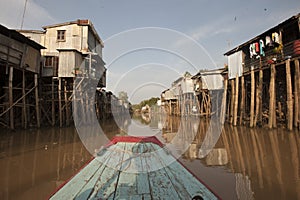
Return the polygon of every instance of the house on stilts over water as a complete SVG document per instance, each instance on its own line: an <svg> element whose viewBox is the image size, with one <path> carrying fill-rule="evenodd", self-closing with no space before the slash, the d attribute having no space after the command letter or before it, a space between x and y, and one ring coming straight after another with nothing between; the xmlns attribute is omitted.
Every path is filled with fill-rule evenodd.
<svg viewBox="0 0 300 200"><path fill-rule="evenodd" d="M228 87L227 118L230 124L236 125L241 124L249 124L250 128L259 125L266 125L270 128L276 127L280 124L285 125L290 131L295 127L299 127L299 123L300 113L299 109L300 97L299 93L300 89L299 70L300 48L300 14L293 16L274 27L225 53L228 58L228 76L225 77L228 82Z"/></svg>
<svg viewBox="0 0 300 200"><path fill-rule="evenodd" d="M40 105L38 99L39 96L38 79L40 75L40 60L41 56L40 51L45 48L38 43L29 39L15 30L12 30L0 25L0 104L0 126L12 129L19 127L26 128L30 126L40 127Z"/></svg>

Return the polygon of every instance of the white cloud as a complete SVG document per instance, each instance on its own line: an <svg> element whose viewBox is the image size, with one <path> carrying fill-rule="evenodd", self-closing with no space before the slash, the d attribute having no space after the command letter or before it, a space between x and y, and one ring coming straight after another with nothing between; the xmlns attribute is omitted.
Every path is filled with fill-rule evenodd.
<svg viewBox="0 0 300 200"><path fill-rule="evenodd" d="M231 20L227 17L224 17L224 15L221 19L217 19L213 21L209 22L206 22L205 25L203 25L188 32L187 34L197 41L202 41L200 40L204 39L220 34L225 33L229 33L233 31L233 28L228 26L228 22Z"/></svg>
<svg viewBox="0 0 300 200"><path fill-rule="evenodd" d="M24 12L25 0L1 0L0 3L1 10L0 15L0 23L9 28L17 29L21 28L23 12ZM41 29L42 26L50 24L55 22L56 21L47 11L32 0L27 0L26 10L24 18L23 29Z"/></svg>

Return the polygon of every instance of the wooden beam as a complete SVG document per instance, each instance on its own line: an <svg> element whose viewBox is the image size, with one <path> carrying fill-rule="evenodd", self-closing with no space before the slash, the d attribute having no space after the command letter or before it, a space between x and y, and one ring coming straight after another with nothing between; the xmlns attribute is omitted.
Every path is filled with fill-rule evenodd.
<svg viewBox="0 0 300 200"><path fill-rule="evenodd" d="M40 125L40 111L39 102L38 87L38 74L34 74L35 91L36 107L36 114L37 126L39 129Z"/></svg>
<svg viewBox="0 0 300 200"><path fill-rule="evenodd" d="M258 116L258 120L262 125L262 118L263 106L262 101L263 103L263 70L264 69L260 68L259 75L259 103Z"/></svg>
<svg viewBox="0 0 300 200"><path fill-rule="evenodd" d="M270 98L269 103L269 112L268 127L271 128L273 127L274 113L276 114L275 110L275 106L274 106L276 102L274 101L276 100L275 93L275 81L276 71L274 63L273 65L272 63L271 68L270 83L269 90L269 94Z"/></svg>
<svg viewBox="0 0 300 200"><path fill-rule="evenodd" d="M242 74L241 81L241 99L240 108L240 112L239 125L242 125L242 122L244 118L245 108L245 86L244 77Z"/></svg>
<svg viewBox="0 0 300 200"><path fill-rule="evenodd" d="M274 94L273 109L273 113L272 118L273 128L276 128L277 126L277 121L276 106L277 105L276 98L276 76L275 74L274 83L274 92L273 90Z"/></svg>
<svg viewBox="0 0 300 200"><path fill-rule="evenodd" d="M232 124L233 122L234 109L235 93L235 86L234 81L235 80L231 79L231 97L230 110L229 123Z"/></svg>
<svg viewBox="0 0 300 200"><path fill-rule="evenodd" d="M298 100L298 106L300 106L300 84L299 75L298 77L298 97L297 102ZM300 71L299 60L297 60L299 59L295 60L295 65L297 69L298 67L299 73L300 76ZM298 109L298 129L300 129L300 112ZM300 18L299 21L300 23Z"/></svg>
<svg viewBox="0 0 300 200"><path fill-rule="evenodd" d="M258 121L260 121L261 123L262 117L262 94L263 78L263 72L261 68L260 67L259 73L259 77L258 84L256 92L256 103L255 114L254 123L254 127L256 126Z"/></svg>
<svg viewBox="0 0 300 200"><path fill-rule="evenodd" d="M226 115L227 97L228 82L228 78L226 76L224 79L224 91L223 95L222 104L221 109L222 107L221 115L220 120L221 118L221 123L224 124Z"/></svg>
<svg viewBox="0 0 300 200"><path fill-rule="evenodd" d="M235 87L234 102L234 106L233 121L233 125L236 126L237 124L238 107L239 95L239 78L238 74L236 74L235 83Z"/></svg>
<svg viewBox="0 0 300 200"><path fill-rule="evenodd" d="M22 101L23 105L22 110L22 120L23 128L27 129L27 116L26 101L26 95L25 97L26 92L25 87L26 89L26 82L25 69L23 69L22 72L22 94L24 97Z"/></svg>
<svg viewBox="0 0 300 200"><path fill-rule="evenodd" d="M58 99L59 105L59 125L61 128L63 124L62 117L62 109L61 94L61 79L59 76L58 81L59 81L58 86L58 97L59 101Z"/></svg>
<svg viewBox="0 0 300 200"><path fill-rule="evenodd" d="M293 128L293 105L292 88L291 74L290 65L290 59L287 59L286 62L286 75L287 93L287 128L288 130L292 130Z"/></svg>
<svg viewBox="0 0 300 200"><path fill-rule="evenodd" d="M9 106L10 108L9 113L10 129L14 129L14 116L13 99L13 71L14 71L13 67L10 66L9 69Z"/></svg>
<svg viewBox="0 0 300 200"><path fill-rule="evenodd" d="M52 103L51 101L52 109L52 126L55 126L55 121L56 123L55 116L55 97L54 92L55 94L54 84L54 80L52 77L51 90L51 96L52 100L51 98Z"/></svg>
<svg viewBox="0 0 300 200"><path fill-rule="evenodd" d="M254 123L254 105L255 89L255 79L253 67L251 67L251 95L250 110L250 127L253 127Z"/></svg>
<svg viewBox="0 0 300 200"><path fill-rule="evenodd" d="M299 86L300 82L299 77L299 60L296 59L294 62L295 67L294 80L294 107L295 105L294 114L294 125L295 127L299 127L299 96Z"/></svg>
<svg viewBox="0 0 300 200"><path fill-rule="evenodd" d="M26 77L24 65L25 56L27 53L27 44L23 44L23 50L20 65L21 70L22 68L22 94L24 97L22 101L23 105L22 110L22 124L23 128L27 129L27 117L26 100L26 94L25 96L26 90Z"/></svg>
<svg viewBox="0 0 300 200"><path fill-rule="evenodd" d="M69 126L70 124L70 117L69 106L67 94L67 85L68 83L65 79L64 82L64 98L65 102L66 116L66 125Z"/></svg>

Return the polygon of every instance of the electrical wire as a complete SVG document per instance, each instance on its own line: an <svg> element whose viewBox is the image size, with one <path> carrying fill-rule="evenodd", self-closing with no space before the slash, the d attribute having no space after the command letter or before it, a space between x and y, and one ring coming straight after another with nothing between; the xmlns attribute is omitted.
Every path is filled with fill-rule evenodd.
<svg viewBox="0 0 300 200"><path fill-rule="evenodd" d="M23 12L21 24L20 30L22 30L24 22L25 14L26 13L27 1L29 0L25 0L25 2Z"/></svg>

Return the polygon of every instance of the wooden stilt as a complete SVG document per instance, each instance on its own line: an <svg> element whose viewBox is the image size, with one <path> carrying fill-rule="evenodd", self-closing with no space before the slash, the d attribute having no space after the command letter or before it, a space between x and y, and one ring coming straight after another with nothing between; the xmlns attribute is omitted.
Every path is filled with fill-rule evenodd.
<svg viewBox="0 0 300 200"><path fill-rule="evenodd" d="M293 106L292 89L291 75L290 66L290 59L289 59L287 60L286 61L286 75L287 93L287 126L288 130L292 130L293 128Z"/></svg>
<svg viewBox="0 0 300 200"><path fill-rule="evenodd" d="M273 116L272 118L273 128L276 128L277 127L277 123L276 108L276 103L277 105L276 100L276 75L274 78L274 92L273 90L274 94L273 109L273 113L272 117Z"/></svg>
<svg viewBox="0 0 300 200"><path fill-rule="evenodd" d="M198 113L201 117L200 105L199 96L199 95L198 93L195 98L196 98L197 107Z"/></svg>
<svg viewBox="0 0 300 200"><path fill-rule="evenodd" d="M294 125L295 127L299 127L299 102L300 104L299 99L299 82L300 84L299 77L299 60L295 60L294 63L295 67L294 82L294 107L295 105L294 114Z"/></svg>
<svg viewBox="0 0 300 200"><path fill-rule="evenodd" d="M300 81L298 78L298 106L300 106ZM299 71L299 76L300 74L299 60L297 60L299 59L295 60L295 65L297 69L298 67ZM298 129L300 129L300 111L298 111Z"/></svg>
<svg viewBox="0 0 300 200"><path fill-rule="evenodd" d="M211 98L210 94L207 94L206 111L207 109L207 120L211 115Z"/></svg>
<svg viewBox="0 0 300 200"><path fill-rule="evenodd" d="M204 97L204 92L205 91L201 90L201 98L200 111L200 116L202 116L204 112L203 111Z"/></svg>
<svg viewBox="0 0 300 200"><path fill-rule="evenodd" d="M36 113L36 118L37 126L39 129L40 125L40 111L39 102L38 87L38 74L34 74L34 78L35 90L35 95L36 103L35 101Z"/></svg>
<svg viewBox="0 0 300 200"><path fill-rule="evenodd" d="M59 76L58 81L59 81L58 86L58 96L59 110L59 122L61 128L63 124L62 117L62 109L61 94L61 79Z"/></svg>
<svg viewBox="0 0 300 200"><path fill-rule="evenodd" d="M85 112L86 120L86 124L90 124L88 123L92 120L90 120L89 109L89 101L90 103L89 98L90 100L88 93L89 92L85 92ZM115 110L112 111L113 117L115 113L116 115L116 110L115 112L116 108L116 104L114 104L115 106L112 108L115 109ZM115 103L114 101L113 103Z"/></svg>
<svg viewBox="0 0 300 200"><path fill-rule="evenodd" d="M79 97L81 97L80 100L80 109L81 107L78 117L80 117L80 122L84 124L86 124L86 121L87 117L86 119L85 103L83 99L83 88L81 84L79 89L80 93ZM108 103L107 107L108 105L107 111L108 109L108 116L106 117L110 117L110 115L112 112L112 106L111 108L112 101L111 96L109 101L108 99Z"/></svg>
<svg viewBox="0 0 300 200"><path fill-rule="evenodd" d="M10 66L9 69L9 106L10 108L9 113L10 129L14 129L14 116L13 99L13 71L14 71L13 67Z"/></svg>
<svg viewBox="0 0 300 200"><path fill-rule="evenodd" d="M230 122L230 111L231 107L230 109L231 101L231 100L232 99L228 98L228 103L226 98L226 110L227 122L231 123ZM228 95L228 85L227 86L227 97ZM227 85L229 82L227 79L227 81Z"/></svg>
<svg viewBox="0 0 300 200"><path fill-rule="evenodd" d="M176 100L176 107L177 111L176 109L176 115L179 116L180 115L179 111L180 113L180 107L179 102L180 101Z"/></svg>
<svg viewBox="0 0 300 200"><path fill-rule="evenodd" d="M224 91L223 95L222 104L221 109L222 107L221 113L221 117L220 117L222 125L223 123L224 125L226 114L227 100L227 96L228 82L228 78L226 78L228 77L224 78Z"/></svg>
<svg viewBox="0 0 300 200"><path fill-rule="evenodd" d="M250 127L253 127L254 123L254 105L255 89L255 80L254 71L252 67L251 68L251 96L250 111Z"/></svg>
<svg viewBox="0 0 300 200"><path fill-rule="evenodd" d="M271 68L270 83L269 90L269 94L270 98L269 103L269 112L268 127L271 128L273 127L274 113L276 116L275 107L276 106L274 106L276 102L275 101L276 97L275 96L275 79L276 71L274 63L273 65L272 63Z"/></svg>
<svg viewBox="0 0 300 200"><path fill-rule="evenodd" d="M242 125L242 122L244 118L245 108L245 87L244 76L242 76L241 79L241 99L240 108L240 112L239 125Z"/></svg>
<svg viewBox="0 0 300 200"><path fill-rule="evenodd" d="M254 127L256 126L258 121L260 121L261 123L262 117L262 94L263 78L263 72L261 68L259 71L259 77L258 84L256 92L256 103L255 114L254 123Z"/></svg>
<svg viewBox="0 0 300 200"><path fill-rule="evenodd" d="M27 129L27 115L26 100L26 95L25 97L26 92L25 87L26 89L26 82L25 71L23 68L22 73L22 94L24 97L22 101L23 104L22 113L23 128Z"/></svg>
<svg viewBox="0 0 300 200"><path fill-rule="evenodd" d="M51 95L52 100L51 98L52 103L51 101L52 105L52 126L55 126L55 120L56 122L55 117L55 100L54 102L55 97L54 92L55 94L54 84L54 80L52 77L51 90L52 88Z"/></svg>
<svg viewBox="0 0 300 200"><path fill-rule="evenodd" d="M233 122L234 109L235 91L235 86L233 78L231 81L231 97L230 110L230 114L229 123L232 124Z"/></svg>
<svg viewBox="0 0 300 200"><path fill-rule="evenodd" d="M233 121L233 125L236 126L237 124L238 107L239 95L239 78L237 73L235 80L235 87L234 102L234 106Z"/></svg>
<svg viewBox="0 0 300 200"><path fill-rule="evenodd" d="M69 126L70 124L70 120L69 105L68 97L67 92L68 94L67 87L67 82L65 79L64 84L64 98L65 102L66 118L66 125Z"/></svg>
<svg viewBox="0 0 300 200"><path fill-rule="evenodd" d="M259 88L258 86L259 90L259 103L258 108L259 106L258 113L258 120L261 125L262 123L262 118L263 106L262 102L263 104L263 95L262 97L263 93L263 71L264 70L260 69L259 74Z"/></svg>

